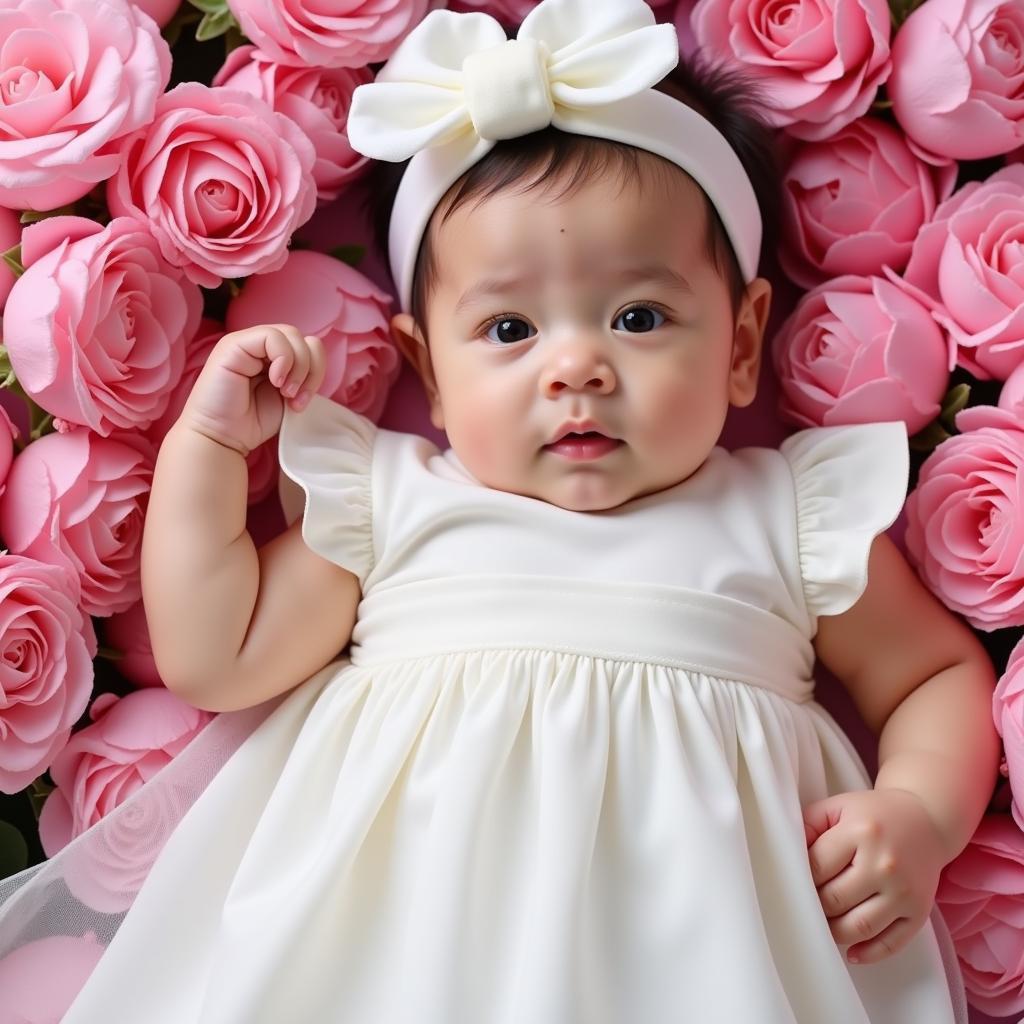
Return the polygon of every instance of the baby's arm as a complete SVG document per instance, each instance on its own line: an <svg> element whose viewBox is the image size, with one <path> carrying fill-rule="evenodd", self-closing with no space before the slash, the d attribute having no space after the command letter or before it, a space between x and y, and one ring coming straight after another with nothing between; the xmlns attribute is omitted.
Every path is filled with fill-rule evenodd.
<svg viewBox="0 0 1024 1024"><path fill-rule="evenodd" d="M220 358L236 377L240 366L254 378L261 369L254 329L221 339L209 358L182 415L165 437L158 455L142 540L142 592L155 663L166 686L194 706L214 712L253 706L292 688L323 666L348 643L359 598L358 578L309 549L301 538L301 521L258 550L245 526L248 487L245 451L219 422L216 430L198 405L204 388L220 402L224 386L249 392L250 382L216 377ZM281 410L279 401L277 423L268 423L267 406L261 406L261 433L276 432ZM250 348L243 360L232 346L241 335ZM286 335L296 345L289 331L279 332L278 345ZM251 434L246 441L255 444L260 436Z"/></svg>
<svg viewBox="0 0 1024 1024"><path fill-rule="evenodd" d="M803 808L811 872L833 936L838 944L850 944L850 961L875 962L900 950L925 923L933 907L941 869L965 847L988 805L996 777L1000 745L992 717L993 669L980 643L923 586L885 535L875 540L870 556L868 588L854 606L840 615L819 618L816 646L820 658L846 685L866 722L879 736L879 770L872 790L835 794Z"/></svg>

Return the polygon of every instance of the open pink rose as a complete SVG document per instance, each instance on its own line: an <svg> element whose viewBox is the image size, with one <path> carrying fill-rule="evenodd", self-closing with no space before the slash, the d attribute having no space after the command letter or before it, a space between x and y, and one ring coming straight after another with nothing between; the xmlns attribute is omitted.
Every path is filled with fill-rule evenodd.
<svg viewBox="0 0 1024 1024"><path fill-rule="evenodd" d="M997 683L993 698L993 713L995 725L1003 741L1012 798L1011 808L1014 819L1019 827L1024 831L1024 638L1012 650L1005 670Z"/></svg>
<svg viewBox="0 0 1024 1024"><path fill-rule="evenodd" d="M0 960L0 990L3 994L3 1024L53 1024L62 1020L106 949L98 940L94 932L87 932L83 937L53 936L25 942Z"/></svg>
<svg viewBox="0 0 1024 1024"><path fill-rule="evenodd" d="M136 448L81 428L64 433L47 433L27 446L14 460L0 504L0 536L10 551L69 568L81 587L81 606L89 615L105 616L128 608L141 597L140 570L142 524L152 477L152 462Z"/></svg>
<svg viewBox="0 0 1024 1024"><path fill-rule="evenodd" d="M1015 164L999 169L984 182L970 181L937 207L932 220L923 227L913 245L910 261L904 274L905 285L921 300L931 306L936 319L947 329L958 347L957 362L980 379L1005 379L1024 359L1024 276L1020 254L1024 239L1024 165Z"/></svg>
<svg viewBox="0 0 1024 1024"><path fill-rule="evenodd" d="M960 160L974 160L1006 153L1024 144L1024 10L1018 0L928 0L912 12L895 36L892 49L893 68L887 91L897 120L909 137L927 151Z"/></svg>
<svg viewBox="0 0 1024 1024"><path fill-rule="evenodd" d="M44 563L30 557L0 552L0 791L13 795L41 775L68 741L73 726L86 709L93 685L93 660L98 648L92 621L79 607L79 587L74 575L63 566Z"/></svg>
<svg viewBox="0 0 1024 1024"><path fill-rule="evenodd" d="M386 60L402 40L432 7L442 6L442 0L350 0L343 4L325 4L316 0L228 0L228 5L246 37L271 58L281 63L312 67L359 67Z"/></svg>
<svg viewBox="0 0 1024 1024"><path fill-rule="evenodd" d="M693 9L691 20L696 41L705 54L743 67L756 82L772 122L802 139L823 140L865 113L890 72L890 13L885 0L799 0L781 5L768 0L700 0Z"/></svg>
<svg viewBox="0 0 1024 1024"><path fill-rule="evenodd" d="M312 172L316 153L303 131L292 121L249 93L185 81L160 98L152 125L125 140L119 150L122 163L108 185L107 197L111 212L144 220L157 240L165 259L202 287L217 287L223 278L242 277L279 268L284 263L292 232L311 217L317 201Z"/></svg>
<svg viewBox="0 0 1024 1024"><path fill-rule="evenodd" d="M184 339L196 331L204 303L199 289L162 258L157 243L142 222L128 217L115 218L105 227L92 220L71 216L48 218L24 229L21 252L26 271L17 281L4 309L4 340L19 384L41 407L70 424L83 425L106 437L115 429L145 427L163 411L183 368Z"/></svg>
<svg viewBox="0 0 1024 1024"><path fill-rule="evenodd" d="M121 698L105 693L93 701L89 714L93 722L74 734L49 768L56 788L48 796L39 818L39 838L49 858L127 799L175 757L213 719L212 713L194 708L162 687L135 691Z"/></svg>
<svg viewBox="0 0 1024 1024"><path fill-rule="evenodd" d="M926 585L951 609L965 616L974 627L985 631L1024 624L1024 512L1020 482L1024 479L1024 424L1002 410L981 406L963 410L957 417L957 428L964 431L939 444L922 465L917 485L906 501L907 524L906 539L907 551Z"/></svg>
<svg viewBox="0 0 1024 1024"><path fill-rule="evenodd" d="M842 274L880 274L884 265L900 272L909 260L912 244L922 224L932 217L937 203L948 197L956 180L956 164L938 167L924 162L912 152L901 133L886 122L866 116L839 130L826 141L798 144L784 176L785 232L779 259L788 277L806 289Z"/></svg>
<svg viewBox="0 0 1024 1024"><path fill-rule="evenodd" d="M305 334L319 336L325 345L327 364L326 375L319 392L376 422L382 413L391 387L401 371L401 359L390 333L390 297L354 268L328 255L307 250L295 250L281 270L250 280L228 307L226 320L229 331L264 323L291 323Z"/></svg>
<svg viewBox="0 0 1024 1024"><path fill-rule="evenodd" d="M1024 1003L1024 945L1021 941L1021 930L1024 925L1024 835L1008 814L990 814L985 816L968 845L960 855L944 868L936 895L936 902L950 931L971 1006L996 1017L1020 1014Z"/></svg>
<svg viewBox="0 0 1024 1024"><path fill-rule="evenodd" d="M373 81L374 75L368 68L299 68L278 63L252 46L242 46L233 50L213 81L214 85L248 92L267 102L274 110L289 117L304 131L316 150L316 161L312 170L319 202L331 201L339 195L342 187L370 165L369 159L351 148L347 140L346 131L351 96L356 87Z"/></svg>
<svg viewBox="0 0 1024 1024"><path fill-rule="evenodd" d="M113 145L124 136L150 122L157 100L170 79L171 59L169 48L153 21L124 0L6 0L0 18L0 205L21 209L50 210L82 197L98 182L112 176L120 162Z"/></svg>
<svg viewBox="0 0 1024 1024"><path fill-rule="evenodd" d="M780 415L801 427L903 420L910 435L916 433L937 416L948 385L948 344L927 309L884 278L848 276L834 279L805 295L779 330L773 342L773 358L780 389Z"/></svg>

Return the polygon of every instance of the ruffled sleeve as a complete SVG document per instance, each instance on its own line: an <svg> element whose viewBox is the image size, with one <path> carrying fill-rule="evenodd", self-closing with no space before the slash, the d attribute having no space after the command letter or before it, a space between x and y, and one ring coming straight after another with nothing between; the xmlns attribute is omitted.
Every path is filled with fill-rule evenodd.
<svg viewBox="0 0 1024 1024"><path fill-rule="evenodd" d="M303 514L302 537L312 550L355 574L363 587L375 561L372 528L371 462L377 427L372 421L323 396L315 395L308 406L297 413L286 404L278 442L279 463L282 471L279 484L280 499L289 526Z"/></svg>
<svg viewBox="0 0 1024 1024"><path fill-rule="evenodd" d="M872 540L896 521L906 497L909 467L906 427L901 421L857 425L810 428L795 433L779 446L790 466L794 480L800 568L807 608L813 616L838 614L853 606L867 585L867 566Z"/></svg>

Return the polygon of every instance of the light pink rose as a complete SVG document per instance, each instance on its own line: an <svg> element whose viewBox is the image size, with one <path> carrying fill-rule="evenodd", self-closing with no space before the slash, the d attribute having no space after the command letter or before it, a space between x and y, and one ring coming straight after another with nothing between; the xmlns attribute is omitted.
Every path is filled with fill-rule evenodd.
<svg viewBox="0 0 1024 1024"><path fill-rule="evenodd" d="M212 719L212 713L194 708L164 688L138 690L119 698L107 692L94 700L88 712L92 723L77 731L49 767L56 788L48 795L39 818L39 837L45 853L49 858L117 807L179 754Z"/></svg>
<svg viewBox="0 0 1024 1024"><path fill-rule="evenodd" d="M6 409L0 404L0 497L6 488L6 480L15 456L14 443L19 436L21 432L11 419Z"/></svg>
<svg viewBox="0 0 1024 1024"><path fill-rule="evenodd" d="M1024 424L1002 410L981 406L963 410L955 418L958 429L965 431L940 443L922 464L917 485L906 501L907 524L906 543L909 555L926 585L952 610L965 616L974 627L985 631L1024 624L1024 510L1021 506L1021 483L1024 479Z"/></svg>
<svg viewBox="0 0 1024 1024"><path fill-rule="evenodd" d="M81 606L88 614L102 617L129 608L141 595L139 563L143 520L151 483L153 464L139 450L119 441L80 428L69 432L45 434L27 446L14 460L0 504L0 536L11 551L70 569L81 587Z"/></svg>
<svg viewBox="0 0 1024 1024"><path fill-rule="evenodd" d="M106 949L97 939L94 932L87 932L83 937L55 936L28 941L0 959L0 991L4 993L3 1024L53 1024L62 1020Z"/></svg>
<svg viewBox="0 0 1024 1024"><path fill-rule="evenodd" d="M916 297L931 306L935 317L947 330L958 347L957 362L980 379L1005 379L1024 359L1024 261L1021 256L1024 239L1024 165L1016 164L999 169L984 182L970 181L937 207L931 222L925 224L914 243L903 281Z"/></svg>
<svg viewBox="0 0 1024 1024"><path fill-rule="evenodd" d="M1024 360L1017 367L1007 378L1001 389L998 402L998 407L1013 414L1024 423Z"/></svg>
<svg viewBox="0 0 1024 1024"><path fill-rule="evenodd" d="M892 47L893 68L887 90L897 120L908 136L927 151L960 160L980 159L1006 153L1024 143L1024 10L1018 0L930 0L917 6L897 32Z"/></svg>
<svg viewBox="0 0 1024 1024"><path fill-rule="evenodd" d="M1021 639L1012 651L1005 669L997 684L993 697L993 715L996 728L1002 738L1012 798L1011 807L1013 817L1019 827L1024 830L1024 639Z"/></svg>
<svg viewBox="0 0 1024 1024"><path fill-rule="evenodd" d="M304 131L316 150L316 161L312 171L320 203L336 199L343 185L352 180L369 166L370 160L350 147L346 133L351 96L356 87L373 81L375 75L367 68L298 68L275 62L252 46L240 46L230 53L225 64L214 78L213 85L245 91L267 102L274 110L291 118Z"/></svg>
<svg viewBox="0 0 1024 1024"><path fill-rule="evenodd" d="M432 8L443 5L443 0L352 0L340 5L325 4L316 0L228 0L228 5L246 37L272 59L285 64L314 67L360 67L389 58L401 41Z"/></svg>
<svg viewBox="0 0 1024 1024"><path fill-rule="evenodd" d="M278 269L285 261L292 232L311 217L316 205L316 188L312 176L315 154L312 144L295 122L248 93L185 81L160 98L153 124L126 139L119 150L122 163L108 184L107 201L113 214L133 216L145 221L158 242L165 259L201 286L213 288L225 279Z"/></svg>
<svg viewBox="0 0 1024 1024"><path fill-rule="evenodd" d="M391 387L401 371L401 359L390 333L390 297L354 268L330 256L309 250L294 250L283 269L251 280L229 304L226 320L229 331L264 323L291 323L305 334L320 336L326 351L326 375L319 392L376 422L382 413Z"/></svg>
<svg viewBox="0 0 1024 1024"><path fill-rule="evenodd" d="M184 0L133 0L133 6L151 16L161 29L168 24Z"/></svg>
<svg viewBox="0 0 1024 1024"><path fill-rule="evenodd" d="M114 218L106 227L86 218L65 216L46 219L24 229L21 252L26 270L16 283L4 308L4 339L19 385L43 408L69 424L86 426L105 437L115 429L145 427L166 408L171 389L182 373L184 339L194 332L201 316L203 300L199 289L162 258L158 245L143 222L128 217Z"/></svg>
<svg viewBox="0 0 1024 1024"><path fill-rule="evenodd" d="M203 319L198 330L185 348L185 366L177 384L173 390L167 408L162 416L150 426L146 433L147 439L158 448L164 436L178 418L205 362L217 341L226 333L224 326L211 319ZM247 504L252 505L263 500L277 485L279 470L277 462L277 437L272 437L248 454L246 459L248 470L248 491Z"/></svg>
<svg viewBox="0 0 1024 1024"><path fill-rule="evenodd" d="M949 346L927 309L884 278L848 276L835 279L806 294L783 324L773 342L773 358L780 389L780 415L801 427L903 420L910 435L918 432L938 415L948 384Z"/></svg>
<svg viewBox="0 0 1024 1024"><path fill-rule="evenodd" d="M139 688L152 688L164 686L154 661L143 601L139 600L124 612L116 613L99 621L99 630L103 646L119 653L115 663L118 673Z"/></svg>
<svg viewBox="0 0 1024 1024"><path fill-rule="evenodd" d="M119 166L116 143L124 136L151 122L157 100L170 79L171 59L169 48L154 22L124 0L6 0L0 18L0 205L23 209L50 210L82 197L98 182L110 177Z"/></svg>
<svg viewBox="0 0 1024 1024"><path fill-rule="evenodd" d="M29 557L0 552L0 791L13 795L43 773L67 742L73 726L86 709L93 685L92 659L98 650L92 620L80 610L78 581L65 567L41 562Z"/></svg>
<svg viewBox="0 0 1024 1024"><path fill-rule="evenodd" d="M912 244L922 224L933 215L937 202L948 198L956 179L956 164L937 167L926 163L912 152L901 133L886 122L866 116L843 128L826 141L800 143L795 149L783 181L785 233L779 261L789 278L806 289L843 274L880 274L884 265L901 272L910 257Z"/></svg>
<svg viewBox="0 0 1024 1024"><path fill-rule="evenodd" d="M987 814L964 851L943 869L936 895L936 902L950 931L971 1005L992 1016L1017 1015L1024 1009L1024 945L1021 941L1021 930L1024 925L1024 835L1009 815Z"/></svg>
<svg viewBox="0 0 1024 1024"><path fill-rule="evenodd" d="M773 124L786 127L791 134L807 140L824 140L865 113L890 72L890 13L885 0L800 0L780 5L769 0L700 0L693 9L691 21L698 46L706 55L743 67L756 82Z"/></svg>

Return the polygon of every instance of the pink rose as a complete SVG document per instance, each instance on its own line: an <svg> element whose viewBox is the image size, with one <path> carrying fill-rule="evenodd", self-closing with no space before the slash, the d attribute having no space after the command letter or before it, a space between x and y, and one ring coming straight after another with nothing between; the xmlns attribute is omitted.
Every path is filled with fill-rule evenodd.
<svg viewBox="0 0 1024 1024"><path fill-rule="evenodd" d="M908 136L924 149L943 156L961 160L980 159L1006 153L1024 143L1024 10L1016 0L928 0L914 10L896 33L892 50L893 68L887 91L897 120Z"/></svg>
<svg viewBox="0 0 1024 1024"><path fill-rule="evenodd" d="M228 5L246 37L270 58L280 63L321 68L348 67L358 68L388 59L406 35L419 23L430 9L442 5L442 0L349 0L343 4L326 4L312 0L228 0Z"/></svg>
<svg viewBox="0 0 1024 1024"><path fill-rule="evenodd" d="M938 168L921 160L912 152L901 133L886 122L866 116L850 124L825 141L798 144L784 177L785 236L779 259L788 277L806 289L842 274L879 274L885 264L900 272L910 257L912 244L922 224L934 214L936 203L948 197L956 179L956 165L951 163Z"/></svg>
<svg viewBox="0 0 1024 1024"><path fill-rule="evenodd" d="M998 407L1013 414L1024 423L1024 360L1017 367L1007 378L1001 389L998 402Z"/></svg>
<svg viewBox="0 0 1024 1024"><path fill-rule="evenodd" d="M113 219L106 227L82 217L49 217L24 229L21 253L26 270L13 287L4 312L4 340L19 384L41 407L70 424L83 425L106 437L116 428L145 427L165 409L171 391L182 371L184 339L194 332L201 316L203 300L199 289L162 258L157 243L141 221L126 217Z"/></svg>
<svg viewBox="0 0 1024 1024"><path fill-rule="evenodd" d="M0 960L0 990L4 995L2 1024L53 1024L62 1020L104 952L105 946L98 942L94 932L87 932L83 937L55 936L25 942Z"/></svg>
<svg viewBox="0 0 1024 1024"><path fill-rule="evenodd" d="M957 362L980 379L1005 379L1024 359L1024 280L1020 272L1020 252L1024 239L1024 165L1015 164L1000 169L983 182L970 181L937 207L931 222L925 224L914 243L904 279L915 296L932 307L934 316L949 332L958 347Z"/></svg>
<svg viewBox="0 0 1024 1024"><path fill-rule="evenodd" d="M115 664L118 673L137 687L144 688L164 686L154 661L143 601L139 600L128 609L100 620L99 627L103 645L118 652L118 657Z"/></svg>
<svg viewBox="0 0 1024 1024"><path fill-rule="evenodd" d="M993 715L996 728L1003 740L1012 798L1011 807L1013 817L1019 827L1024 830L1024 638L1012 650L1005 670L998 682L993 697Z"/></svg>
<svg viewBox="0 0 1024 1024"><path fill-rule="evenodd" d="M121 162L113 145L124 136L151 122L157 99L170 81L171 53L154 22L123 0L7 0L0 14L0 206L50 210L82 197L98 182L110 177Z"/></svg>
<svg viewBox="0 0 1024 1024"><path fill-rule="evenodd" d="M780 415L801 427L903 420L910 435L918 432L938 415L948 384L948 344L927 309L884 278L845 276L828 282L804 296L779 330L773 342L773 357L780 388Z"/></svg>
<svg viewBox="0 0 1024 1024"><path fill-rule="evenodd" d="M6 482L14 457L14 442L20 435L20 431L12 421L6 409L0 404L0 497L6 488Z"/></svg>
<svg viewBox="0 0 1024 1024"><path fill-rule="evenodd" d="M261 323L291 323L305 334L320 336L325 346L327 362L326 376L319 392L376 422L382 414L390 388L401 371L400 355L390 335L390 297L354 268L328 255L307 250L292 251L283 269L250 281L228 307L226 322L230 332Z"/></svg>
<svg viewBox="0 0 1024 1024"><path fill-rule="evenodd" d="M252 46L241 46L231 52L225 64L214 78L213 85L245 91L265 101L276 111L289 117L304 131L316 150L313 178L316 184L318 200L322 203L337 198L343 185L369 166L369 159L351 148L345 135L352 93L356 87L373 81L375 75L367 68L298 68L277 63Z"/></svg>
<svg viewBox="0 0 1024 1024"><path fill-rule="evenodd" d="M162 28L168 24L181 5L182 0L133 0L134 6L148 15Z"/></svg>
<svg viewBox="0 0 1024 1024"><path fill-rule="evenodd" d="M49 767L56 788L48 796L39 818L39 835L44 851L49 858L117 807L179 754L212 719L212 713L191 706L162 687L135 691L120 698L108 693L95 698L89 712L92 723L77 731Z"/></svg>
<svg viewBox="0 0 1024 1024"><path fill-rule="evenodd" d="M779 5L767 0L700 0L693 9L691 21L698 46L708 55L744 67L756 81L768 113L775 125L784 126L796 137L811 140L824 140L865 113L890 72L890 13L885 0L803 0Z"/></svg>
<svg viewBox="0 0 1024 1024"><path fill-rule="evenodd" d="M985 816L965 850L943 870L936 896L936 902L950 931L971 1005L987 1014L999 1017L1019 1014L1024 1006L1024 945L1021 941L1021 930L1024 919L1024 835L1008 815L990 814Z"/></svg>
<svg viewBox="0 0 1024 1024"><path fill-rule="evenodd" d="M85 710L94 684L92 660L98 648L92 621L80 608L78 582L67 568L0 551L0 737L0 791L10 794L20 791L46 770L68 740L72 728Z"/></svg>
<svg viewBox="0 0 1024 1024"><path fill-rule="evenodd" d="M316 153L301 128L249 93L184 82L159 98L154 123L126 139L118 151L122 162L108 184L107 199L113 214L134 216L146 222L166 259L202 287L216 287L222 280L277 269L284 264L292 232L311 217L317 201L312 172Z"/></svg>
<svg viewBox="0 0 1024 1024"><path fill-rule="evenodd" d="M964 431L939 444L922 465L916 489L907 497L907 551L925 583L951 610L961 614L976 628L987 631L1024 624L1024 563L1019 555L1024 547L1024 511L1021 507L1020 481L1024 479L1024 425L1000 409L977 407L963 410L956 418L957 428Z"/></svg>
<svg viewBox="0 0 1024 1024"><path fill-rule="evenodd" d="M22 227L18 212L0 206L0 254L4 253L18 245L21 239ZM14 272L5 262L0 261L0 310L6 301L16 279Z"/></svg>
<svg viewBox="0 0 1024 1024"><path fill-rule="evenodd" d="M51 564L67 566L81 586L81 608L90 615L105 616L128 608L141 597L139 562L143 519L152 477L152 462L137 449L112 438L104 438L81 428L69 432L46 434L27 446L14 460L0 504L0 536L10 550Z"/></svg>

